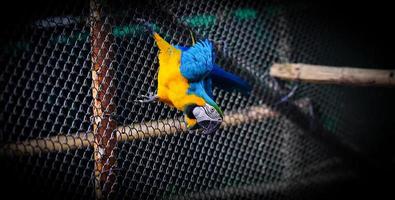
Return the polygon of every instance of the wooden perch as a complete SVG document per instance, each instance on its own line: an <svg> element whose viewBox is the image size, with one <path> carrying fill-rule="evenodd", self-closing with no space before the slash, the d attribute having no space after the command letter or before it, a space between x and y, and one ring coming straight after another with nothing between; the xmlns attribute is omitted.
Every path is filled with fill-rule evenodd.
<svg viewBox="0 0 395 200"><path fill-rule="evenodd" d="M276 77L287 80L297 80L305 82L315 83L332 84L352 85L361 86L395 86L395 70L364 69L360 68L340 67L335 67L315 65L291 63L286 63L284 64L274 63L270 70L270 75Z"/></svg>
<svg viewBox="0 0 395 200"><path fill-rule="evenodd" d="M64 134L60 134L56 136L46 138L29 140L19 143L7 144L0 149L0 155L32 155L40 153L73 150L79 148L85 148L93 146L95 140L93 132L86 132L88 133ZM130 141L150 137L154 137L174 134L178 132L185 132L187 129L183 118L178 118L174 119L168 119L139 123L123 126L118 126L116 130L116 138L118 142ZM223 125L222 123L222 128L264 119L265 118L277 116L278 114L265 105L260 106L252 106L239 111L235 111L225 115Z"/></svg>

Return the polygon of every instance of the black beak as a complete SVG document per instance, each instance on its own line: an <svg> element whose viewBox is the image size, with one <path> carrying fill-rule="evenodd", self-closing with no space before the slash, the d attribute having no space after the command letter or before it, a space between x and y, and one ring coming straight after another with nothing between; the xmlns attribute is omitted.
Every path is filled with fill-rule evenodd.
<svg viewBox="0 0 395 200"><path fill-rule="evenodd" d="M201 133L205 134L209 134L213 133L217 130L218 130L220 126L222 121L216 121L204 120L206 121L201 121L198 125L203 128L203 132Z"/></svg>

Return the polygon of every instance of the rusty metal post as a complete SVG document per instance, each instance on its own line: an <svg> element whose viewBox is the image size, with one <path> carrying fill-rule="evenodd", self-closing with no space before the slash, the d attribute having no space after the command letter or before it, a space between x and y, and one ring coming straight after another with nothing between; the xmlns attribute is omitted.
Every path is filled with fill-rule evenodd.
<svg viewBox="0 0 395 200"><path fill-rule="evenodd" d="M110 47L112 42L111 29L110 25L103 22L103 18L100 13L101 9L100 3L96 0L90 0L91 18L91 46L92 50L91 54L92 68L92 85L93 107L93 122L94 144L94 153L95 167L94 171L95 175L95 187L96 199L100 199L107 198L109 192L115 180L115 175L113 169L115 165L116 157L116 153L114 149L117 143L116 134L117 123L111 117L115 110L115 106L112 100L116 89L111 85L114 72L110 66L113 55L110 51Z"/></svg>

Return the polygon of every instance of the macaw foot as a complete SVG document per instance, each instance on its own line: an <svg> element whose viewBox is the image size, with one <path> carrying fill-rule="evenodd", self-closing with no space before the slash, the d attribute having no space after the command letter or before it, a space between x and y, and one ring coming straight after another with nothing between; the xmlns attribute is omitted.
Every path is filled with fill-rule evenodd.
<svg viewBox="0 0 395 200"><path fill-rule="evenodd" d="M299 85L295 85L288 94L282 97L276 104L280 104L287 101L294 95L296 90L297 90L298 86Z"/></svg>
<svg viewBox="0 0 395 200"><path fill-rule="evenodd" d="M138 99L134 100L141 103L147 103L151 102L156 101L159 99L158 95L154 95L154 94L150 92L148 95L142 95L136 98Z"/></svg>

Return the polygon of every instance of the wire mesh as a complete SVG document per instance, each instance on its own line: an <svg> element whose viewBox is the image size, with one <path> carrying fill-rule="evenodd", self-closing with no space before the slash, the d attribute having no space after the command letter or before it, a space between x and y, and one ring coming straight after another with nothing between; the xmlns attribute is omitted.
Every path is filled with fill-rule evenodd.
<svg viewBox="0 0 395 200"><path fill-rule="evenodd" d="M382 114L393 110L382 111L385 104L377 96L387 97L389 91L305 84L279 81L268 76L268 68L275 62L302 62L315 64L367 66L377 63L373 57L363 57L343 38L352 37L346 32L340 32L328 22L328 15L310 4L281 1L166 1L158 0L145 3L98 1L65 2L44 6L32 12L28 21L17 25L14 31L5 31L8 41L3 44L1 62L4 67L0 77L1 127L1 153L6 170L26 186L23 190L53 199L246 199L250 198L291 199L306 198L345 181L355 179L357 175L339 152L348 154L327 144L326 138L338 138L352 150L364 148L372 138L368 133L386 122L395 122ZM225 112L225 125L211 135L202 135L199 130L186 131L181 112L160 102L148 104L135 103L135 99L140 95L157 91L158 51L153 39L138 19L143 19L152 24L155 30L173 44L192 45L191 30L198 39L208 38L214 42L218 56L217 64L247 80L254 86L251 95L246 96L239 92L227 92L216 87L213 91L216 101ZM280 98L288 94L295 86L297 90L288 102L278 104ZM354 141L356 135L362 141ZM372 103L378 106L367 107Z"/></svg>

